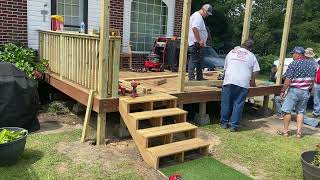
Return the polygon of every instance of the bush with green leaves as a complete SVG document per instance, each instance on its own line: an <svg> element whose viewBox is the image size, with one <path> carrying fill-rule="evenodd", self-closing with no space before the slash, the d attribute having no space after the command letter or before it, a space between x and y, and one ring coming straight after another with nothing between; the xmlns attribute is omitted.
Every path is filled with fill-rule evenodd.
<svg viewBox="0 0 320 180"><path fill-rule="evenodd" d="M259 71L263 74L269 74L271 69L274 62L274 61L278 59L278 57L274 55L266 55L268 56L263 56L259 58L259 63L261 71Z"/></svg>
<svg viewBox="0 0 320 180"><path fill-rule="evenodd" d="M41 62L36 62L36 55L34 50L30 48L26 48L12 43L8 43L0 47L0 61L3 62L8 62L13 64L18 68L23 71L26 75L33 79L39 80L42 79L44 73L48 65L48 61L46 60L41 60Z"/></svg>

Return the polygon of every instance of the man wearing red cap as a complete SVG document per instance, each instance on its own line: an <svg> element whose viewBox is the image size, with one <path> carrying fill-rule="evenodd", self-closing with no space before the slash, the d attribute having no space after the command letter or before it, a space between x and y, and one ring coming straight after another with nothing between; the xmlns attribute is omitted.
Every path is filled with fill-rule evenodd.
<svg viewBox="0 0 320 180"><path fill-rule="evenodd" d="M295 110L297 114L297 119L298 127L296 135L299 139L302 135L302 128L304 119L304 115L307 105L308 100L310 96L310 92L313 86L317 68L314 62L305 58L305 51L303 47L295 47L292 52L294 61L290 64L284 76L286 78L280 96L284 101L281 111L285 113L284 120L284 130L276 132L280 135L288 136L288 132L289 124L291 120L291 113Z"/></svg>

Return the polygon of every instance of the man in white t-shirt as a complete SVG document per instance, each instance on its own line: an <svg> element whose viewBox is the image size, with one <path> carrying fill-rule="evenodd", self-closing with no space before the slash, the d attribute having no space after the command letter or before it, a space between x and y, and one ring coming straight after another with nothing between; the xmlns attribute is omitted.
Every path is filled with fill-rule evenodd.
<svg viewBox="0 0 320 180"><path fill-rule="evenodd" d="M228 128L230 122L230 131L234 132L239 130L239 125L242 114L243 109L248 92L248 89L250 85L253 87L255 86L255 76L256 72L260 71L259 65L255 56L251 51L254 44L252 40L248 40L240 47L236 47L229 52L225 60L225 68L224 66L225 73L222 91L221 96L221 119L220 124L222 128Z"/></svg>
<svg viewBox="0 0 320 180"><path fill-rule="evenodd" d="M196 79L200 81L201 80L203 80L202 70L203 66L202 64L203 62L203 50L206 45L206 42L208 37L208 33L203 18L205 18L210 15L212 15L212 6L209 4L204 4L200 10L192 14L190 18L189 31L189 36L188 40L189 46L188 51L189 49L189 57L188 70L189 80L195 80L194 70L196 67L197 71L196 73L197 75Z"/></svg>

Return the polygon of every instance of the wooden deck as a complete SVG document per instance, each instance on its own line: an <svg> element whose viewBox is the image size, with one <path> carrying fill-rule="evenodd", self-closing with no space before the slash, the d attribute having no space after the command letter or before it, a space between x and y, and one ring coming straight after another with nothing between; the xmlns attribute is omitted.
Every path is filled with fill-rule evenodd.
<svg viewBox="0 0 320 180"><path fill-rule="evenodd" d="M46 78L47 82L54 87L79 102L84 105L88 105L85 122L89 122L92 103L92 110L98 113L97 124L97 144L103 145L105 138L106 113L111 112L119 112L119 102L124 99L118 95L118 90L119 82L131 90L131 80L138 80L141 84L138 88L140 96L151 93L155 96L161 96L160 92L177 97L174 105L179 105L180 109L182 104L199 103L199 115L206 115L206 102L215 101L220 101L221 88L210 86L213 85L221 85L222 81L217 81L218 72L209 76L204 76L211 81L196 81L186 82L187 76L185 72L186 58L186 42L182 42L184 45L180 54L179 73L165 72L157 72L145 73L121 71L119 69L121 42L121 37L109 36L108 30L104 31L107 17L102 16L103 28L99 36L82 34L77 34L65 32L39 31L39 49L40 59L46 59L49 63L49 67ZM258 83L258 87L249 89L248 97L260 96L264 96L264 107L268 107L269 95L280 93L281 86L263 86ZM84 129L82 142L85 140L86 134ZM103 7L108 8L108 3L103 3ZM181 34L185 37L186 31ZM163 80L159 86L159 80Z"/></svg>
<svg viewBox="0 0 320 180"><path fill-rule="evenodd" d="M221 97L221 88L204 86L187 86L185 92L178 93L176 90L177 86L177 73L167 72L156 72L144 73L136 72L120 71L119 78L120 76L120 80L125 80L129 81L135 79L137 79L141 84L141 86L152 89L152 93L165 93L173 95L178 97L178 104L202 103L206 102L215 101L220 101ZM53 73L49 73L47 78L47 82L67 95L71 97L81 103L85 105L87 104L89 94L89 90L85 88L81 87L77 84L66 80L61 80L58 75ZM119 98L100 98L96 96L93 101L93 110L97 112L118 112ZM249 91L248 97L262 96L266 96L279 93L281 90L281 86L271 85L273 86L264 86L257 82L258 87L250 88ZM154 81L163 78L167 78L167 83L158 86L154 85ZM210 79L216 79L215 75L211 76L205 76L205 78Z"/></svg>

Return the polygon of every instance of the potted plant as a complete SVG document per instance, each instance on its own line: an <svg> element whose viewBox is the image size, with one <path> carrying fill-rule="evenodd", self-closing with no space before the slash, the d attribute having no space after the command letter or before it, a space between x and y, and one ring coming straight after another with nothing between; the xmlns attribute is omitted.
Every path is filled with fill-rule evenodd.
<svg viewBox="0 0 320 180"><path fill-rule="evenodd" d="M12 165L16 163L23 152L25 147L28 131L22 128L14 127L2 127L4 128L0 128L0 166L7 165Z"/></svg>
<svg viewBox="0 0 320 180"><path fill-rule="evenodd" d="M302 153L301 158L302 165L303 169L303 176L305 180L316 180L320 179L320 145L317 145L317 149L314 151L309 151Z"/></svg>

